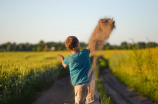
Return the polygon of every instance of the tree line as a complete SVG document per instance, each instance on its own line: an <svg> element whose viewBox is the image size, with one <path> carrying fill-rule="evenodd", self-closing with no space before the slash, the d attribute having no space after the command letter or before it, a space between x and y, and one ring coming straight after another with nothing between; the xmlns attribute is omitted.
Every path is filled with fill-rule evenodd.
<svg viewBox="0 0 158 104"><path fill-rule="evenodd" d="M9 42L2 44L0 44L0 52L4 52L17 51L62 51L67 50L65 46L64 42L45 42L41 40L42 41L38 41L40 42L36 44L24 43L22 43L18 44ZM144 49L148 47L154 48L152 47L157 47L158 45L156 42L146 42L148 43L143 42L139 42L131 44L132 43L123 42L119 45L112 45L109 43L104 44L103 46L103 50L114 50L118 49L117 50L131 49L134 47L132 46L138 45L136 46L140 49ZM88 44L83 42L80 42L81 50L87 47Z"/></svg>

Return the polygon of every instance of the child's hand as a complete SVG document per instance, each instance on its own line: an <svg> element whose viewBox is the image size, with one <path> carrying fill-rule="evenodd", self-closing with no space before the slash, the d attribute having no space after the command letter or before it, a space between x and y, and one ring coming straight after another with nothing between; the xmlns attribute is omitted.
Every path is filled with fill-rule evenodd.
<svg viewBox="0 0 158 104"><path fill-rule="evenodd" d="M62 55L58 54L58 56L63 62L64 58Z"/></svg>
<svg viewBox="0 0 158 104"><path fill-rule="evenodd" d="M61 59L63 67L66 68L68 66L65 64L64 64L63 60L64 62L64 57L62 55L58 54L58 57Z"/></svg>

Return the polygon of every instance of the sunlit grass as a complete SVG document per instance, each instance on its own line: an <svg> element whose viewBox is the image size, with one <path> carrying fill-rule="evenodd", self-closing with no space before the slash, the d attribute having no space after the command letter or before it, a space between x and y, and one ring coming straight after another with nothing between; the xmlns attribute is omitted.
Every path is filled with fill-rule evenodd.
<svg viewBox="0 0 158 104"><path fill-rule="evenodd" d="M97 61L98 59L97 63L98 63L94 69L95 75L95 81L98 92L101 100L101 104L114 104L114 101L113 100L108 93L105 88L101 80L100 75L101 70L103 70L108 67L108 61L105 60L102 56L98 55Z"/></svg>
<svg viewBox="0 0 158 104"><path fill-rule="evenodd" d="M114 75L116 76L123 82L127 85L138 91L140 94L146 96L154 101L158 102L158 76L157 78L158 72L158 47L156 48L140 50L122 50L104 51L99 51L95 54L100 55L102 55L107 59L109 60L109 65Z"/></svg>
<svg viewBox="0 0 158 104"><path fill-rule="evenodd" d="M23 103L24 104L26 103L27 104L34 98L35 92L40 91L47 86L49 85L47 84L51 84L60 77L61 77L67 74L68 72L68 70L63 70L63 68L61 65L60 59L58 57L57 59L57 54L60 53L64 55L65 56L71 53L67 52L21 52L10 52L8 53L0 53L0 104L11 104L9 103L15 104L19 104Z"/></svg>
<svg viewBox="0 0 158 104"><path fill-rule="evenodd" d="M59 76L63 76L66 75L61 66L61 62L59 58L57 58L57 54L61 54L64 56L70 55L71 53L67 51L60 51L56 52L16 52L0 53L0 103L3 104L10 104L12 101L12 104L17 104L26 101L30 102L32 98L35 95L32 93L39 91L46 86L59 78ZM157 102L158 102L158 76L157 78L158 70L158 48L154 48L149 50L150 49L139 50L135 53L131 50L116 50L102 51L98 51L97 50L96 55L103 55L104 57L105 58L109 60L109 65L114 75L116 76L123 82L129 86L136 90L141 94L146 96ZM96 83L100 94L103 95L102 98L106 100L104 103L108 101L108 97L103 97L107 94L102 94L103 90L105 90L99 79L96 79ZM102 68L107 65L101 61L103 60L100 60L100 64L101 64L100 68ZM136 53L139 57L140 58L136 58ZM18 99L23 99L21 100L16 100ZM140 64L137 63L140 62Z"/></svg>

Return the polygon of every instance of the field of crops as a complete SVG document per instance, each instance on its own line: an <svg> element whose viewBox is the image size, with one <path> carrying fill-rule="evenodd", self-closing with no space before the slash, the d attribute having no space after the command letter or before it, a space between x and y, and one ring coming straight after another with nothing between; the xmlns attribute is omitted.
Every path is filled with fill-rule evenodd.
<svg viewBox="0 0 158 104"><path fill-rule="evenodd" d="M38 92L40 93L42 90L50 86L55 81L64 76L69 74L69 72L67 68L65 71L61 65L60 59L57 56L57 54L61 54L64 56L71 54L70 52L66 51L59 51L57 52L12 52L0 53L0 104L19 104L23 103L24 104L28 104L32 102L35 98L36 97L38 97ZM101 83L101 80L97 77L96 81L99 92L103 102L103 104L107 104L106 102L110 102L109 104L113 104L109 99L109 97L106 91ZM100 68L107 66L106 63L101 60L99 61L100 65L99 69ZM100 72L95 72L98 73Z"/></svg>
<svg viewBox="0 0 158 104"><path fill-rule="evenodd" d="M107 59L109 60L109 65L114 75L122 81L122 82L136 90L142 95L146 96L156 102L158 102L158 75L158 46L157 48L137 50L138 49L129 50L125 50L107 51L101 51L96 54L101 55L102 55Z"/></svg>
<svg viewBox="0 0 158 104"><path fill-rule="evenodd" d="M66 51L57 52L16 52L0 53L0 104L10 104L12 101L12 104L19 104L21 103L26 104L30 103L35 96L37 96L37 92L42 90L42 89L47 87L57 80L61 77L69 74L68 69L63 71L60 60L57 56L58 52L64 56L71 54L70 52ZM96 53L98 56L101 55L108 60L109 65L114 75L118 77L122 82L136 90L141 94L146 96L154 101L158 102L158 76L157 78L158 72L158 48L152 48L154 49L134 50L119 50L99 51ZM104 88L101 84L100 78L96 80L96 81L99 92L103 99L106 94L106 91L103 92ZM99 60L100 62L99 69L104 68L104 66L107 66L105 62ZM107 98L104 100L107 101Z"/></svg>
<svg viewBox="0 0 158 104"><path fill-rule="evenodd" d="M19 104L24 103L28 104L34 97L36 93L36 92L40 91L44 88L51 84L56 80L61 77L68 74L68 70L63 70L63 68L59 59L58 57L57 59L57 55L59 52L37 52L33 53L29 52L12 52L8 53L0 53L0 104ZM71 53L67 52L60 52L61 53L65 56Z"/></svg>

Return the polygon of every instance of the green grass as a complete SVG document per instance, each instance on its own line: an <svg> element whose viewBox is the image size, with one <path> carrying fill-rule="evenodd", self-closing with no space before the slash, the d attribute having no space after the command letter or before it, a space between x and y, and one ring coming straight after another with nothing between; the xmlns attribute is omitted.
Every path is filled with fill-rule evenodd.
<svg viewBox="0 0 158 104"><path fill-rule="evenodd" d="M100 78L100 74L101 70L105 70L103 69L110 67L108 65L108 61L104 58L102 56L98 56L97 60L98 58L98 63L96 67L94 69L95 74L96 78L95 80L97 89L100 97L101 99L101 104L114 104L114 101L113 100L108 93L102 83L102 82Z"/></svg>
<svg viewBox="0 0 158 104"><path fill-rule="evenodd" d="M109 60L109 65L113 73L117 78L128 86L134 89L140 93L142 95L147 97L156 102L158 102L158 76L157 78L158 72L158 47L156 48L140 50L138 49L137 48L130 51L128 50L124 50L106 51L101 51L96 54L98 55L102 55L107 59Z"/></svg>
<svg viewBox="0 0 158 104"><path fill-rule="evenodd" d="M22 104L20 103L26 104L30 103L40 95L44 88L45 89L49 87L49 86L53 84L53 82L64 76L68 75L69 72L67 68L67 70L63 70L60 59L57 56L57 54L61 54L65 56L69 55L71 53L67 51L61 52L63 51L59 51L57 52L14 52L0 53L0 104ZM107 93L101 82L101 81L98 76L96 80L96 84L99 92L99 94L102 100L102 104L111 104L113 103L108 103L109 101L112 102ZM103 61L106 61L102 58L101 57L98 61L99 61L99 68L103 70L105 66L106 68L108 64Z"/></svg>
<svg viewBox="0 0 158 104"><path fill-rule="evenodd" d="M38 95L44 89L53 84L53 82L64 76L69 74L68 68L67 70L63 70L63 68L61 65L60 59L56 57L58 53L62 53L65 56L69 54L69 52L35 52L37 53L31 52L11 52L7 53L0 53L0 104L27 104L33 101Z"/></svg>
<svg viewBox="0 0 158 104"><path fill-rule="evenodd" d="M53 84L53 82L66 75L68 75L68 69L64 71L59 58L57 58L57 54L61 54L65 56L72 54L67 51L59 51L57 52L16 52L0 53L0 104L11 104L9 103L16 104L27 104L36 98L39 93L44 89ZM124 83L137 91L142 95L146 96L156 102L158 102L158 76L157 78L158 72L158 48L149 49L139 50L137 49L132 51L130 50L123 50L99 51L95 53L99 56L101 55L104 56L98 59L99 64L98 69L103 69L109 65L113 73L118 79ZM96 85L100 96L102 100L102 104L113 104L112 100L109 96L103 85L100 79L97 75L96 81ZM99 76L99 70L94 72ZM108 61L104 60L108 58Z"/></svg>

